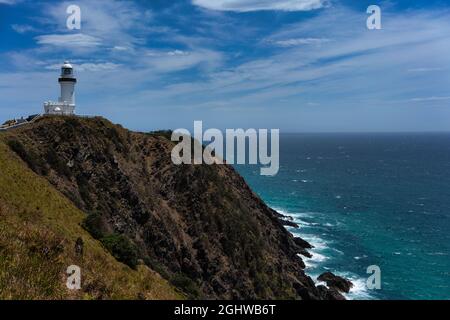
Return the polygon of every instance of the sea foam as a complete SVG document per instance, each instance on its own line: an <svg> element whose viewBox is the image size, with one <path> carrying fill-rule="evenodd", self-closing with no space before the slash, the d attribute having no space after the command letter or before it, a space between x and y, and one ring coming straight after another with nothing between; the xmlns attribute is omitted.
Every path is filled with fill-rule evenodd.
<svg viewBox="0 0 450 320"><path fill-rule="evenodd" d="M306 270L313 280L316 285L325 285L325 283L318 281L317 278L323 270L321 269L330 270L326 266L322 265L331 258L322 253L328 249L329 249L329 242L316 235L308 234L302 234L300 230L296 229L292 229L292 235L300 237L311 244L314 248L309 250L312 256L311 258L301 257L305 264ZM365 279L351 273L342 273L336 272L335 274L350 280L353 284L353 286L349 293L343 295L349 300L366 300L375 298L371 294L366 285ZM293 218L294 222L298 224L302 227L313 227L321 224L318 223L303 221L301 218L311 220L314 214L313 212L292 213L280 208L274 208L274 210L283 215ZM333 251L343 254L345 254L335 248ZM326 227L332 227L332 225L327 222ZM354 257L356 260L362 257Z"/></svg>

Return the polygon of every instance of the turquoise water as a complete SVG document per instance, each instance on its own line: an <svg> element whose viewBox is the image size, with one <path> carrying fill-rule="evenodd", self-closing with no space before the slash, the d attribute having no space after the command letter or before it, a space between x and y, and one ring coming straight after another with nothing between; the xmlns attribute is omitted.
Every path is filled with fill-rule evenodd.
<svg viewBox="0 0 450 320"><path fill-rule="evenodd" d="M450 299L450 134L285 134L280 137L280 171L276 177L259 176L259 168L252 166L235 166L253 188L268 205L281 212L291 215L299 225L299 229L288 229L314 244L313 259L306 259L307 273L314 278L326 270L351 278L355 284L355 290L347 297L355 299ZM381 269L381 290L368 290L364 284L368 276L366 270L369 265L378 265Z"/></svg>

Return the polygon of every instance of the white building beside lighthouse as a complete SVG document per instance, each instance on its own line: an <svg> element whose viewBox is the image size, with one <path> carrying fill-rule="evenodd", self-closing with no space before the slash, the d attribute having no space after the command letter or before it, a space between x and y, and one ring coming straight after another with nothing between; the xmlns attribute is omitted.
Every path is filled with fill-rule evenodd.
<svg viewBox="0 0 450 320"><path fill-rule="evenodd" d="M50 101L44 103L44 110L45 114L60 115L73 115L75 108L75 85L77 81L74 75L73 68L71 64L67 61L65 61L61 68L61 74L59 80L60 87L61 91L60 96L58 102L54 102Z"/></svg>

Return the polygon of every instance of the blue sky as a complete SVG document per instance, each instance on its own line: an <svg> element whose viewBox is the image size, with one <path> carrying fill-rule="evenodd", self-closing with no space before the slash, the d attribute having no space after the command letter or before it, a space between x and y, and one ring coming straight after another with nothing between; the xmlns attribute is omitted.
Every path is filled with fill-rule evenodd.
<svg viewBox="0 0 450 320"><path fill-rule="evenodd" d="M116 1L112 0L54 1L0 0L0 120L41 112L44 100L57 100L59 92L57 80L59 66L66 58L73 63L79 80L76 88L77 112L83 114L102 115L131 129L140 130L191 128L194 120L204 120L204 127L231 128L280 128L282 132L341 131L450 131L450 4L446 1L252 0L182 0ZM373 3L382 8L382 30L366 29L367 7ZM66 26L66 9L71 3L81 7L81 30L68 30Z"/></svg>

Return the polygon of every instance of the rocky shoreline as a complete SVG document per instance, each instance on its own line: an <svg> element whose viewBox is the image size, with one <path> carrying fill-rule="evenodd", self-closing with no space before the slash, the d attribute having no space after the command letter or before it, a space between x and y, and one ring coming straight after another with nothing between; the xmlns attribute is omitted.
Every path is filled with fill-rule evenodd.
<svg viewBox="0 0 450 320"><path fill-rule="evenodd" d="M324 272L318 278L317 276L317 281L325 283L327 285L318 285L317 288L322 296L328 300L346 300L343 294L345 293L349 293L351 289L354 285L351 281L342 277L336 275L330 272ZM300 237L294 237L294 242L296 246L297 253L308 258L312 258L312 254L306 250L314 248L310 243ZM294 222L292 217L282 214L272 209L274 213L283 225L291 227L298 229L299 225Z"/></svg>

